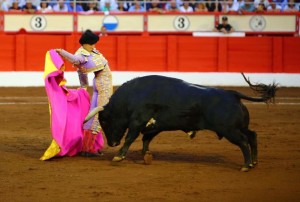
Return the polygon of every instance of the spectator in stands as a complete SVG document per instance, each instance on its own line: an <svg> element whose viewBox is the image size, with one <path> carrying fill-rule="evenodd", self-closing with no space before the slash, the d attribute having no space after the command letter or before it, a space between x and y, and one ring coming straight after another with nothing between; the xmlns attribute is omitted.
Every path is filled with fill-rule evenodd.
<svg viewBox="0 0 300 202"><path fill-rule="evenodd" d="M10 6L9 7L9 3L8 0L0 0L0 11L8 11Z"/></svg>
<svg viewBox="0 0 300 202"><path fill-rule="evenodd" d="M240 11L243 12L255 12L256 10L254 3L254 1L252 0L245 0L245 2L243 6L242 5Z"/></svg>
<svg viewBox="0 0 300 202"><path fill-rule="evenodd" d="M263 13L268 10L267 9L267 8L264 3L259 3L256 8L256 11L259 13Z"/></svg>
<svg viewBox="0 0 300 202"><path fill-rule="evenodd" d="M300 6L299 3L295 3L295 1L293 0L289 0L287 5L284 7L283 11L286 12L298 12L300 10Z"/></svg>
<svg viewBox="0 0 300 202"><path fill-rule="evenodd" d="M138 0L134 0L132 7L131 5L128 11L131 12L145 12L145 9L144 8Z"/></svg>
<svg viewBox="0 0 300 202"><path fill-rule="evenodd" d="M47 0L43 0L39 3L41 4L37 7L38 12L44 13L51 12L53 11L52 6L49 4Z"/></svg>
<svg viewBox="0 0 300 202"><path fill-rule="evenodd" d="M280 5L282 4L278 4L274 2L271 2L269 6L267 7L267 11L270 12L281 12L282 8Z"/></svg>
<svg viewBox="0 0 300 202"><path fill-rule="evenodd" d="M103 6L101 7L101 11L105 12L116 11L117 11L117 7L113 7L111 4L111 0L105 0L105 2Z"/></svg>
<svg viewBox="0 0 300 202"><path fill-rule="evenodd" d="M206 2L206 4L205 4L209 12L220 12L222 11L222 7L221 0L220 2L219 0L217 5L216 0L205 0Z"/></svg>
<svg viewBox="0 0 300 202"><path fill-rule="evenodd" d="M128 11L128 10L130 6L128 2L124 1L118 1L118 5L117 10L120 12L124 12Z"/></svg>
<svg viewBox="0 0 300 202"><path fill-rule="evenodd" d="M16 1L13 1L11 7L9 7L9 11L22 11L22 9L19 5L19 1L18 0L14 0Z"/></svg>
<svg viewBox="0 0 300 202"><path fill-rule="evenodd" d="M244 0L225 0L222 4L222 11L223 13L236 12L240 12L241 7L244 3Z"/></svg>
<svg viewBox="0 0 300 202"><path fill-rule="evenodd" d="M195 12L208 12L208 8L207 10L206 6L204 2L199 2L195 4Z"/></svg>
<svg viewBox="0 0 300 202"><path fill-rule="evenodd" d="M37 7L33 5L31 0L26 0L26 2L24 6L22 7L22 11L26 12L27 13L33 13L37 12Z"/></svg>
<svg viewBox="0 0 300 202"><path fill-rule="evenodd" d="M228 13L233 10L232 9L232 8L234 4L233 5L233 0L224 0L222 3L222 12L224 13Z"/></svg>
<svg viewBox="0 0 300 202"><path fill-rule="evenodd" d="M270 4L275 3L278 5L275 7L279 8L280 6L282 12L284 8L287 4L288 2L288 0L269 0Z"/></svg>
<svg viewBox="0 0 300 202"><path fill-rule="evenodd" d="M80 12L84 11L82 6L81 3L76 2L75 7L74 6L74 0L70 0L72 1L69 1L66 3L68 8L68 12Z"/></svg>
<svg viewBox="0 0 300 202"><path fill-rule="evenodd" d="M254 0L254 5L257 10L258 10L259 5L261 8L259 9L266 8L270 5L269 0Z"/></svg>
<svg viewBox="0 0 300 202"><path fill-rule="evenodd" d="M177 3L179 2L176 0L171 0L165 4L165 10L169 12L179 12L179 8L181 3Z"/></svg>
<svg viewBox="0 0 300 202"><path fill-rule="evenodd" d="M222 4L222 11L223 13L227 13L231 12L240 13L240 8L241 10L242 5L244 5L244 0L224 0Z"/></svg>
<svg viewBox="0 0 300 202"><path fill-rule="evenodd" d="M94 12L95 11L99 11L99 7L98 2L97 0L92 0L94 1L88 1L88 3L84 4L83 3L83 7L84 11Z"/></svg>
<svg viewBox="0 0 300 202"><path fill-rule="evenodd" d="M128 11L128 10L130 7L131 3L129 2L126 1L128 0L119 0L118 3L118 7L116 8L120 11L124 11L122 12L127 11Z"/></svg>
<svg viewBox="0 0 300 202"><path fill-rule="evenodd" d="M57 2L53 7L53 11L56 12L68 12L68 7L64 0L57 0Z"/></svg>
<svg viewBox="0 0 300 202"><path fill-rule="evenodd" d="M217 32L221 32L225 34L231 33L235 31L233 27L228 23L228 19L227 16L223 16L222 19L222 23L221 23L214 28L213 31Z"/></svg>
<svg viewBox="0 0 300 202"><path fill-rule="evenodd" d="M32 4L36 7L40 4L40 0L31 0ZM19 0L19 5L21 8L25 5L27 0Z"/></svg>
<svg viewBox="0 0 300 202"><path fill-rule="evenodd" d="M182 5L179 7L179 11L182 12L186 13L187 12L194 12L193 7L190 5L190 1L188 0L184 0Z"/></svg>
<svg viewBox="0 0 300 202"><path fill-rule="evenodd" d="M115 0L100 0L100 6L99 10L102 11L116 11L118 6L117 1Z"/></svg>
<svg viewBox="0 0 300 202"><path fill-rule="evenodd" d="M146 3L146 11L153 12L157 12L162 13L164 11L163 6L162 2L161 4L159 0L150 0L150 2Z"/></svg>

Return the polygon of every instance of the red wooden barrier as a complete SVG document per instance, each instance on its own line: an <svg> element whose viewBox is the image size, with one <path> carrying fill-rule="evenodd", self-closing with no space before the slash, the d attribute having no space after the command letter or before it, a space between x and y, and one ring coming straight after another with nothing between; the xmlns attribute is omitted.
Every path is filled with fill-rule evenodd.
<svg viewBox="0 0 300 202"><path fill-rule="evenodd" d="M249 72L300 73L299 53L300 51L300 37L228 37L230 38L180 36L172 35L167 35L163 36L113 36L101 37L97 47L105 56L109 60L112 71L160 71L193 72ZM0 71L43 71L45 55L46 51L55 48L63 48L71 52L75 52L79 45L78 43L79 35L75 34L69 35L44 35L24 34L10 35L0 34ZM69 63L66 70L72 70Z"/></svg>

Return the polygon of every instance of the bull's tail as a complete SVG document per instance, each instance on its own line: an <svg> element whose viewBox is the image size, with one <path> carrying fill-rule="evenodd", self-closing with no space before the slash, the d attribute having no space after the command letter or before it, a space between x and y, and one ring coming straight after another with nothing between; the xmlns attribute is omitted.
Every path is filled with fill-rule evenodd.
<svg viewBox="0 0 300 202"><path fill-rule="evenodd" d="M249 79L247 79L243 73L241 73L243 77L253 91L258 94L258 97L256 98L251 97L238 93L238 96L243 99L255 102L276 103L275 102L275 98L276 92L278 89L278 84L273 82L273 83L268 85L260 83L256 84L252 84Z"/></svg>

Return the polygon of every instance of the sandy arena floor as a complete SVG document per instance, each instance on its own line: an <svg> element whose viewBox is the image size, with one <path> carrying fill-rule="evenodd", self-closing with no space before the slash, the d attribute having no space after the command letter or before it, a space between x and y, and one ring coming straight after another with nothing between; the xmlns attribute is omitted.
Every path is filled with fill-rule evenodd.
<svg viewBox="0 0 300 202"><path fill-rule="evenodd" d="M22 201L26 202L95 201L99 202L114 201L128 202L133 201L184 201L188 202L197 201L220 201L227 202L257 201L287 202L299 201L300 195L300 88L283 88L278 92L276 105L256 104L245 102L250 112L251 118L251 128L258 133L259 164L249 172L245 173L238 171L243 162L242 154L238 148L224 139L219 140L214 133L207 131L198 132L196 138L190 141L186 134L180 131L162 133L154 139L150 146L154 159L151 165L143 165L141 153L142 144L141 137L131 146L126 160L118 164L112 164L111 160L118 149L106 146L103 157L97 158L77 157L70 157L56 158L45 162L38 160L49 145L51 140L47 99L44 88L0 88L0 201L7 202ZM252 92L247 88L235 88L238 90L253 96Z"/></svg>

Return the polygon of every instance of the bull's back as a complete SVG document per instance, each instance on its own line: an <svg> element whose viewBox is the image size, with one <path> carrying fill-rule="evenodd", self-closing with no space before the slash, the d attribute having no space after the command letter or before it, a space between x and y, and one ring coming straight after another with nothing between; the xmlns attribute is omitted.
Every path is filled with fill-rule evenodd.
<svg viewBox="0 0 300 202"><path fill-rule="evenodd" d="M172 105L189 105L196 102L201 105L203 104L220 103L224 102L224 99L232 99L226 94L230 94L222 89L211 88L209 87L192 84L179 79L168 77L156 75L150 75L152 76L139 77L125 83L120 87L117 90L112 97L112 100L118 100L124 102L124 100L129 101L128 105L132 103L136 104L140 103L163 104L170 105L172 102Z"/></svg>
<svg viewBox="0 0 300 202"><path fill-rule="evenodd" d="M139 100L139 102L148 100L150 99L152 103L156 99L166 100L176 94L184 93L188 87L188 83L185 82L179 79L161 76L155 75L150 75L152 76L139 77L129 81L125 83L117 89L112 98L113 100L120 98L124 99L124 97L128 97L131 101Z"/></svg>

